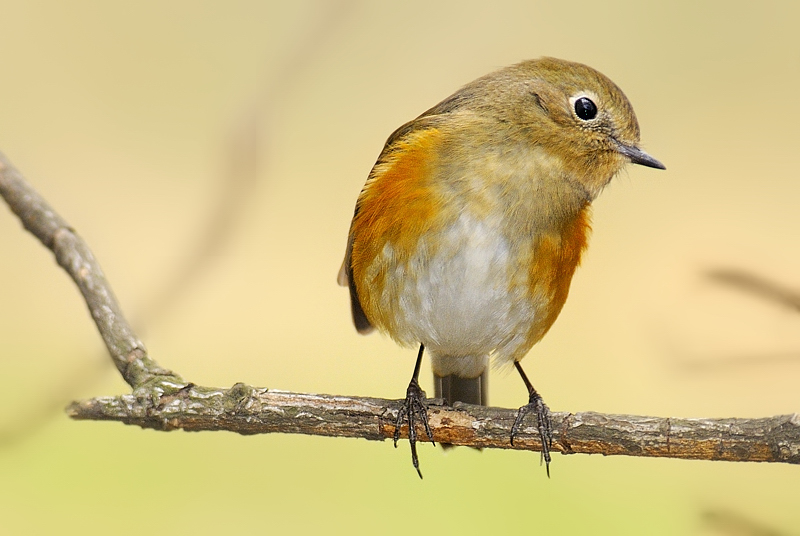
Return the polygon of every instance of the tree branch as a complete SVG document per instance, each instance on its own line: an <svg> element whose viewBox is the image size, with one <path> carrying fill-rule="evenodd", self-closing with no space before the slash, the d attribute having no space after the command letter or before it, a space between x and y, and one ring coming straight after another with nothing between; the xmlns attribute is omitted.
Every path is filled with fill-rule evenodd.
<svg viewBox="0 0 800 536"><path fill-rule="evenodd" d="M272 433L277 432L383 440L392 437L399 401L371 398L294 393L250 387L240 383L229 389L213 389L189 385L157 398L132 395L99 398L73 403L66 410L73 419L117 421L157 430L230 431L242 434ZM800 414L758 419L676 419L584 412L580 413L553 413L554 449L566 454L581 453L714 460L800 463ZM429 400L428 414L435 441L465 446L539 451L541 447L534 419L529 420L512 447L508 441L517 410L459 404L454 408L443 406L441 400ZM418 437L426 437L424 429L419 426Z"/></svg>
<svg viewBox="0 0 800 536"><path fill-rule="evenodd" d="M88 246L0 154L0 193L28 230L54 253L57 261L77 284L117 369L134 389L131 395L97 398L71 404L66 410L73 419L112 420L158 430L225 430L245 434L280 432L383 440L393 435L398 402L382 399L290 393L237 384L228 390L190 385L175 374L156 365L125 319L99 266ZM715 460L800 463L800 417L796 414L760 419L677 419L588 413L553 413L554 449L566 453L591 453ZM436 441L485 448L512 448L508 439L516 411L507 409L464 405L448 408L433 399L428 412ZM541 446L535 426L522 428L513 448L539 451Z"/></svg>

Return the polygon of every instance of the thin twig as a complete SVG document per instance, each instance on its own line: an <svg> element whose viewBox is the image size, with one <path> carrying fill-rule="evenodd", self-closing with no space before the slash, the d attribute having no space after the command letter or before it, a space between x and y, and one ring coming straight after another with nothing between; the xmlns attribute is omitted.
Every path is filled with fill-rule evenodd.
<svg viewBox="0 0 800 536"><path fill-rule="evenodd" d="M148 357L146 350L123 315L115 297L98 263L88 246L67 223L47 203L27 182L2 153L0 153L0 193L11 209L20 219L25 229L31 232L49 249L54 253L57 263L66 271L79 287L97 327L117 368L127 383L136 389L157 377L171 376L174 381L182 381L170 372L161 368Z"/></svg>

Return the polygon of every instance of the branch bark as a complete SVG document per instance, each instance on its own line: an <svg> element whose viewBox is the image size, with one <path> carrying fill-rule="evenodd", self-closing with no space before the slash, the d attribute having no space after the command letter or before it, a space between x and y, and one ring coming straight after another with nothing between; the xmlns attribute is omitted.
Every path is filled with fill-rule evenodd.
<svg viewBox="0 0 800 536"><path fill-rule="evenodd" d="M229 389L210 389L189 384L157 398L138 394L99 398L73 403L66 411L74 419L116 421L158 430L230 431L242 434L272 433L276 432L383 440L393 436L399 401L372 398L295 393L251 387L240 383ZM759 419L677 419L582 412L583 413L552 413L554 436L553 450L568 454L580 453L713 460L800 463L800 415L795 414ZM428 414L435 441L475 447L541 451L541 445L534 419L530 419L512 447L508 441L517 410L459 404L454 408L443 406L440 400L429 400ZM417 437L427 437L421 425ZM402 437L407 437L407 429L403 428Z"/></svg>
<svg viewBox="0 0 800 536"><path fill-rule="evenodd" d="M202 387L187 382L153 361L125 318L100 267L87 245L24 179L0 153L0 194L29 231L54 253L58 264L67 271L79 288L115 365L134 391L129 395L96 398L71 404L66 411L74 419L111 420L158 430L225 430L245 434L280 432L383 440L393 435L398 402L383 399L291 393L237 384L229 389ZM554 441L553 449L565 453L589 453L715 460L800 463L800 417L796 414L760 419L679 419L586 413L553 413ZM535 426L524 427L512 448L508 440L516 410L465 405L449 408L432 399L429 414L435 441L484 448L511 448L539 451L541 447ZM418 430L419 437L425 437L425 430Z"/></svg>

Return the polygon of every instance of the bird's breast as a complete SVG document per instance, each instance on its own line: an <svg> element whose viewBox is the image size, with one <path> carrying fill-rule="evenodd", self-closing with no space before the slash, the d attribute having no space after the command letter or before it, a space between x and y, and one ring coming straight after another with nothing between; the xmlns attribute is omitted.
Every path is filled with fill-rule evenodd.
<svg viewBox="0 0 800 536"><path fill-rule="evenodd" d="M451 223L438 231L421 235L412 251L400 254L393 243L387 241L364 273L358 292L363 296L367 315L376 325L399 342L410 346L421 342L435 354L458 357L494 354L500 360L518 360L543 336L557 316L566 298L570 281L583 246L583 236L577 247L567 247L562 236L549 234L510 238L503 220L483 219L464 212Z"/></svg>
<svg viewBox="0 0 800 536"><path fill-rule="evenodd" d="M462 139L456 144L435 131L426 131L396 150L375 169L360 198L352 232L351 273L363 310L371 323L404 345L421 343L438 355L463 356L494 354L501 359L520 359L547 331L561 309L586 240L588 202L575 194L555 172L557 161L535 149L498 145L474 151Z"/></svg>

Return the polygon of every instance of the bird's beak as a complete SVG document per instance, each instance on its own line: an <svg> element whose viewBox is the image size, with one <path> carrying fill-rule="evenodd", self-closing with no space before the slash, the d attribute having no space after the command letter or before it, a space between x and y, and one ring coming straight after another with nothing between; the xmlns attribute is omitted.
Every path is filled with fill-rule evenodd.
<svg viewBox="0 0 800 536"><path fill-rule="evenodd" d="M641 165L653 168L665 170L666 168L662 163L637 147L618 142L617 149L619 153L629 158L632 163Z"/></svg>

